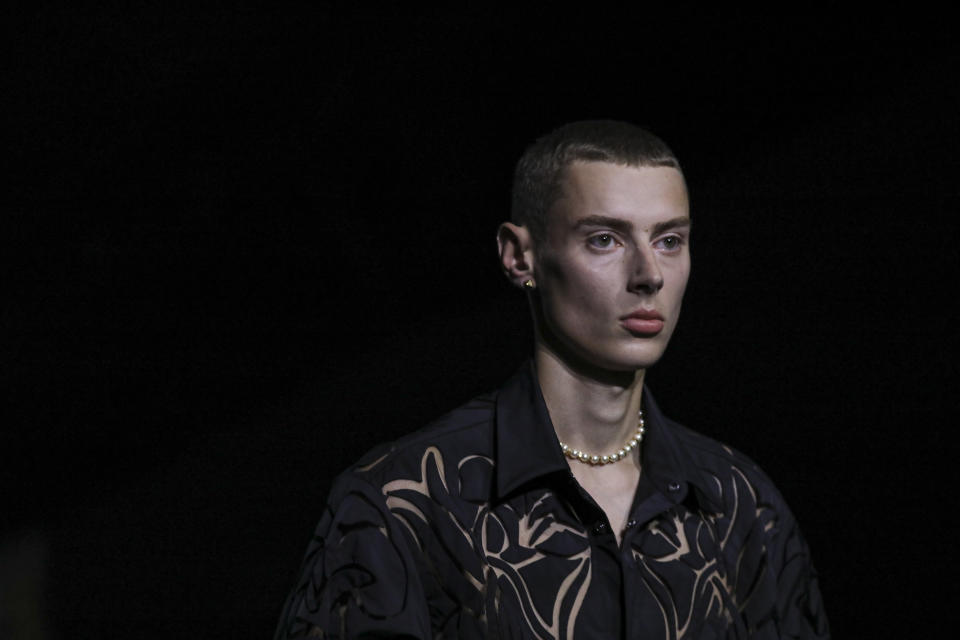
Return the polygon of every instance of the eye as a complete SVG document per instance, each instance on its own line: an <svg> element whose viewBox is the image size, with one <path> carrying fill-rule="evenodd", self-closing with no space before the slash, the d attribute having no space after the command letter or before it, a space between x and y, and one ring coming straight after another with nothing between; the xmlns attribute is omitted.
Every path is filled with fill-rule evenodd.
<svg viewBox="0 0 960 640"><path fill-rule="evenodd" d="M683 242L681 237L675 235L671 235L660 239L655 243L661 248L669 252L677 251L681 246Z"/></svg>
<svg viewBox="0 0 960 640"><path fill-rule="evenodd" d="M614 236L609 233L601 233L589 237L587 241L590 246L600 249L608 249L614 246L616 242Z"/></svg>

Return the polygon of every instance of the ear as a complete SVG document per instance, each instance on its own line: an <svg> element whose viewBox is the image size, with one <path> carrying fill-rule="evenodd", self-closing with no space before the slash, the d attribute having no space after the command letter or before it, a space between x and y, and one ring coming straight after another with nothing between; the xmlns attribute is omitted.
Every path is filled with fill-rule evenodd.
<svg viewBox="0 0 960 640"><path fill-rule="evenodd" d="M524 288L524 283L528 281L535 283L533 267L533 251L531 234L525 226L519 226L505 221L499 226L497 234L498 251L502 268L505 275L514 285L520 288Z"/></svg>

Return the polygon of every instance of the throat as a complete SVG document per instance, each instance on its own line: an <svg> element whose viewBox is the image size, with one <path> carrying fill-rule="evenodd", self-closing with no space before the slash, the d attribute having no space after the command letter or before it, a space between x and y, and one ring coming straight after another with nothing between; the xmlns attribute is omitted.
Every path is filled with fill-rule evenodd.
<svg viewBox="0 0 960 640"><path fill-rule="evenodd" d="M640 423L642 392L644 373L641 369L627 375L622 371L614 384L609 377L598 377L557 358L550 351L538 350L535 361L539 383L550 418L559 440L571 450L600 458L618 456L622 448L628 454L632 447L626 447L636 436Z"/></svg>

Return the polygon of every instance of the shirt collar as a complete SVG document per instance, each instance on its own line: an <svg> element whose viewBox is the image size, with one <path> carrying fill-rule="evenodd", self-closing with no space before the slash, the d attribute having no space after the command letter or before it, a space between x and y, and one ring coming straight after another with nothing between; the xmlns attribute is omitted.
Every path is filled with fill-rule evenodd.
<svg viewBox="0 0 960 640"><path fill-rule="evenodd" d="M679 439L677 430L681 428L666 418L660 410L649 388L644 386L642 403L646 429L642 450L643 468L647 476L658 490L675 504L682 502L688 494L690 484L695 488L694 495L699 505L717 511L722 510L713 497L715 493L710 483Z"/></svg>
<svg viewBox="0 0 960 640"><path fill-rule="evenodd" d="M503 498L522 485L536 478L556 472L569 472L569 468L562 453L537 380L533 360L523 364L497 395L495 435L497 497Z"/></svg>
<svg viewBox="0 0 960 640"><path fill-rule="evenodd" d="M497 394L495 435L497 496L502 499L523 485L535 479L559 472L569 474L570 468L562 452L546 407L537 377L533 361L529 360L510 378ZM644 472L657 489L672 502L679 503L687 496L689 483L698 489L695 494L698 500L719 509L710 497L713 493L711 486L678 440L674 427L661 412L648 388L644 387L642 404L644 411L646 430L642 451Z"/></svg>

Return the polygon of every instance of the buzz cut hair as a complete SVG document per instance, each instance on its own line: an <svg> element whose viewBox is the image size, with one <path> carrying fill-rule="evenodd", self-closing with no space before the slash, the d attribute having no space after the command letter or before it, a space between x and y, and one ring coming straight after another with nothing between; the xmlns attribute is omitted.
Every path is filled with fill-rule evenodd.
<svg viewBox="0 0 960 640"><path fill-rule="evenodd" d="M562 196L562 182L566 168L576 161L589 162L604 162L633 167L670 167L682 172L677 158L662 140L647 130L627 122L608 120L584 120L566 124L539 138L526 149L516 165L512 187L511 222L528 228L534 241L539 243L546 238L547 215L552 205Z"/></svg>

